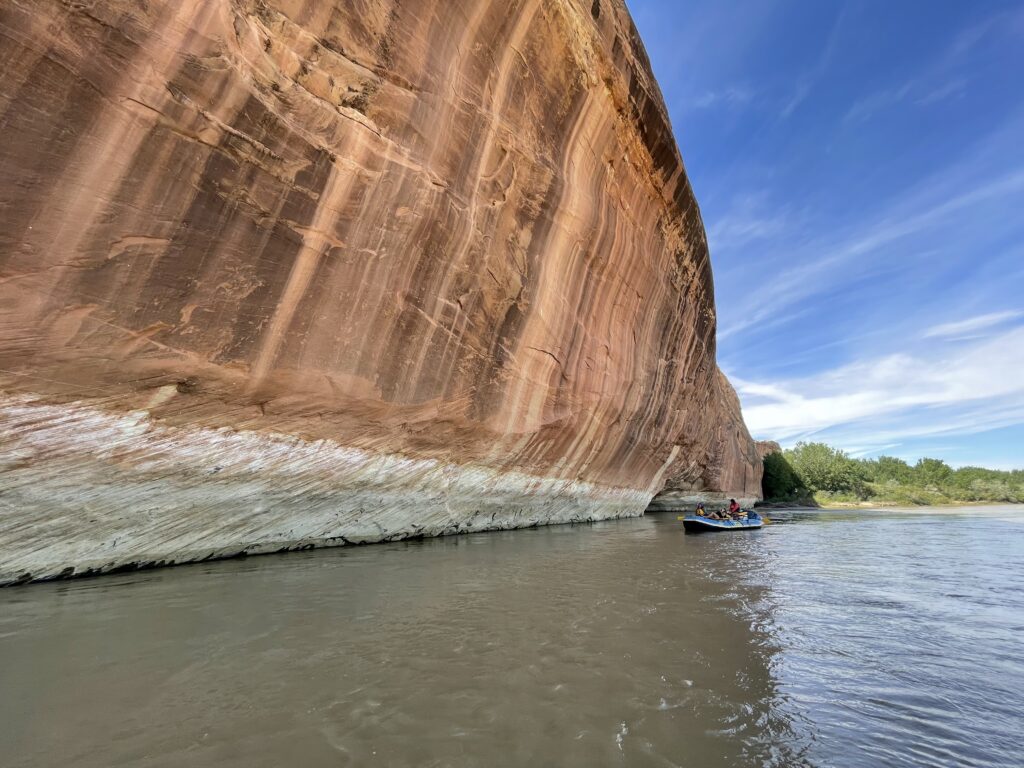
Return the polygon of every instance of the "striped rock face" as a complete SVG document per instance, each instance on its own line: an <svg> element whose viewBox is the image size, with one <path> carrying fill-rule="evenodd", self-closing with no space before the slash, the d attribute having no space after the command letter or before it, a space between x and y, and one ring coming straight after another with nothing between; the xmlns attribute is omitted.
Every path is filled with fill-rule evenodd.
<svg viewBox="0 0 1024 768"><path fill-rule="evenodd" d="M704 231L648 61L622 0L174 0L82 2L0 0L0 558L0 583L233 554L640 514L666 483L672 492L751 497L759 492L760 462L730 387L716 368L713 286Z"/></svg>

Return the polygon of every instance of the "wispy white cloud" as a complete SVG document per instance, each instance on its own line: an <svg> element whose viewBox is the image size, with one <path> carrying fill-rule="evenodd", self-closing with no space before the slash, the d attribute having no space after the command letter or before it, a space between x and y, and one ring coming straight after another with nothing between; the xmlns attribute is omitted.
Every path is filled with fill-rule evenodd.
<svg viewBox="0 0 1024 768"><path fill-rule="evenodd" d="M1018 7L998 10L975 24L960 31L950 45L949 54L951 58L964 56L968 54L991 35L1007 32L1012 35L1019 35L1024 33L1024 8Z"/></svg>
<svg viewBox="0 0 1024 768"><path fill-rule="evenodd" d="M1024 316L1024 311L1010 310L981 315L958 321L940 324L927 329L924 334L924 338L945 338L960 341L984 337L984 334L978 335L967 335L1004 324L1007 322Z"/></svg>
<svg viewBox="0 0 1024 768"><path fill-rule="evenodd" d="M887 107L904 101L915 87L915 82L909 81L900 86L892 88L884 88L868 95L854 103L843 118L844 122L863 122L869 119L877 112Z"/></svg>
<svg viewBox="0 0 1024 768"><path fill-rule="evenodd" d="M741 107L752 101L753 91L741 86L731 86L718 90L705 92L693 100L692 106L697 109L722 108L722 107L735 108Z"/></svg>
<svg viewBox="0 0 1024 768"><path fill-rule="evenodd" d="M918 106L926 106L943 101L947 99L961 96L966 91L968 84L966 78L962 77L958 77L939 85L928 91L914 101Z"/></svg>
<svg viewBox="0 0 1024 768"><path fill-rule="evenodd" d="M823 79L826 74L837 49L841 30L847 11L846 6L843 6L831 28L828 38L816 63L810 70L797 80L796 86L790 97L785 103L781 111L781 118L786 119L805 101L819 81Z"/></svg>
<svg viewBox="0 0 1024 768"><path fill-rule="evenodd" d="M755 241L779 237L792 225L794 216L788 208L773 207L768 204L767 195L761 194L744 194L735 198L727 212L709 224L707 233L712 252L716 254L724 250L738 248Z"/></svg>
<svg viewBox="0 0 1024 768"><path fill-rule="evenodd" d="M965 62L984 41L1004 30L1011 30L1017 25L1024 27L1024 11L1003 10L994 13L972 26L960 31L945 50L900 86L882 88L866 95L854 103L844 117L844 122L864 122L882 110L910 100L918 106L928 106L945 100L963 95L969 87L968 79L961 74Z"/></svg>
<svg viewBox="0 0 1024 768"><path fill-rule="evenodd" d="M798 81L795 91L784 105L781 114L782 119L788 118L797 108L807 98L816 79L820 79L821 75L806 75Z"/></svg>
<svg viewBox="0 0 1024 768"><path fill-rule="evenodd" d="M866 122L879 112L909 101L918 106L928 106L963 94L968 89L968 80L962 76L947 80L943 73L947 67L943 65L938 72L929 72L895 87L886 87L868 94L857 101L852 105L843 118L843 123L859 123Z"/></svg>
<svg viewBox="0 0 1024 768"><path fill-rule="evenodd" d="M885 445L927 435L975 433L1024 422L1024 327L1014 327L970 346L934 348L912 354L902 353L864 359L800 379L754 382L731 376L744 403L744 418L755 436L785 441L829 433L851 446Z"/></svg>
<svg viewBox="0 0 1024 768"><path fill-rule="evenodd" d="M864 275L873 268L871 256L907 237L948 223L954 215L990 200L1024 191L1024 166L999 176L974 181L976 185L963 191L964 179L956 170L944 178L929 179L892 206L894 213L874 221L868 221L841 240L812 242L803 248L799 258L793 259L797 266L779 272L745 303L743 315L720 328L719 339L725 339L751 327L766 324L776 324L787 315L784 309L851 279L851 272Z"/></svg>
<svg viewBox="0 0 1024 768"><path fill-rule="evenodd" d="M901 443L895 442L893 443L888 443L865 445L854 445L848 446L844 449L852 458L860 458L880 453L880 452L899 447Z"/></svg>
<svg viewBox="0 0 1024 768"><path fill-rule="evenodd" d="M667 4L661 0L629 0L629 8L651 54L658 80L671 106L678 111L700 111L726 107L736 109L753 102L763 86L755 82L761 73L737 75L744 67L745 58L771 25L779 10L777 2L748 3L741 15L733 7L719 2Z"/></svg>
<svg viewBox="0 0 1024 768"><path fill-rule="evenodd" d="M1024 285L1024 224L1017 213L1024 204L1024 163L1019 152L1024 120L1012 74L1021 61L1014 30L1024 30L1024 5L1013 3L940 10L923 26L900 14L879 21L856 4L808 9L770 0L748 4L749 14L716 2L676 3L628 0L639 15L660 76L676 121L708 231L718 299L719 353L724 369L740 375L740 394L750 424L758 435L787 442L813 436L862 455L945 446L1000 446L991 456L1014 455L1005 431L973 437L971 433L1024 422L1024 399L1020 392L990 391L991 380L1020 381L1022 369L999 368L1005 349L986 346L998 339L1008 348L1023 341L1006 333L1024 318L926 336L933 329L1024 305L1014 300ZM910 49L895 42L910 30L917 36ZM770 57L781 38L789 46L786 57ZM795 28L812 32L788 38ZM988 348L986 358L968 355Z"/></svg>
<svg viewBox="0 0 1024 768"><path fill-rule="evenodd" d="M1024 424L1024 407L1013 407L976 405L969 408L962 408L958 413L956 408L911 410L904 415L898 414L883 418L865 420L796 436L790 442L811 437L841 446L854 442L873 440L881 442L898 441L902 445L922 439L936 437L956 442L968 436ZM923 455L920 447L906 452L907 457ZM940 453L940 448L929 448L930 452ZM1024 469L1024 456L1018 461Z"/></svg>

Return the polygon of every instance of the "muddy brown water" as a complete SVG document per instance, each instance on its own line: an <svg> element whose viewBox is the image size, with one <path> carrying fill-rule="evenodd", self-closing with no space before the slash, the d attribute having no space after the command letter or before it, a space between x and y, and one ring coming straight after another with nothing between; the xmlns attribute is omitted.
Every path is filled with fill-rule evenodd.
<svg viewBox="0 0 1024 768"><path fill-rule="evenodd" d="M955 511L774 513L777 522L761 531L684 536L675 515L265 557L0 590L0 764L7 766L565 766L973 766L1021 768L1024 754L1024 507Z"/></svg>

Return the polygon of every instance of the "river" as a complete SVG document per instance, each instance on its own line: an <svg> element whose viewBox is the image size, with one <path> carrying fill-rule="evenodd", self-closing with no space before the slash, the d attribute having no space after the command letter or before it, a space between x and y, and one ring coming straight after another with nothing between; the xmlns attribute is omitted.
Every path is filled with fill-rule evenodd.
<svg viewBox="0 0 1024 768"><path fill-rule="evenodd" d="M1024 762L1024 508L992 507L951 511L776 512L773 524L758 532L684 535L675 515L270 556L2 590L0 594L0 754L5 768L160 766L625 766L1020 767Z"/></svg>

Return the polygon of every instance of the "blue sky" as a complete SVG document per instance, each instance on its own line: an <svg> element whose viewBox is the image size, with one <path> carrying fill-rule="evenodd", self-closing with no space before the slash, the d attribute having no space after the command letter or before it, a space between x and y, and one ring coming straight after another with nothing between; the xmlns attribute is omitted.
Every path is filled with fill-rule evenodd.
<svg viewBox="0 0 1024 768"><path fill-rule="evenodd" d="M856 455L933 456L961 466L1024 467L1024 1L926 0L835 2L823 0L627 0L650 54L707 227L715 275L719 325L719 362L738 390L753 435L790 445L802 439L826 441Z"/></svg>

